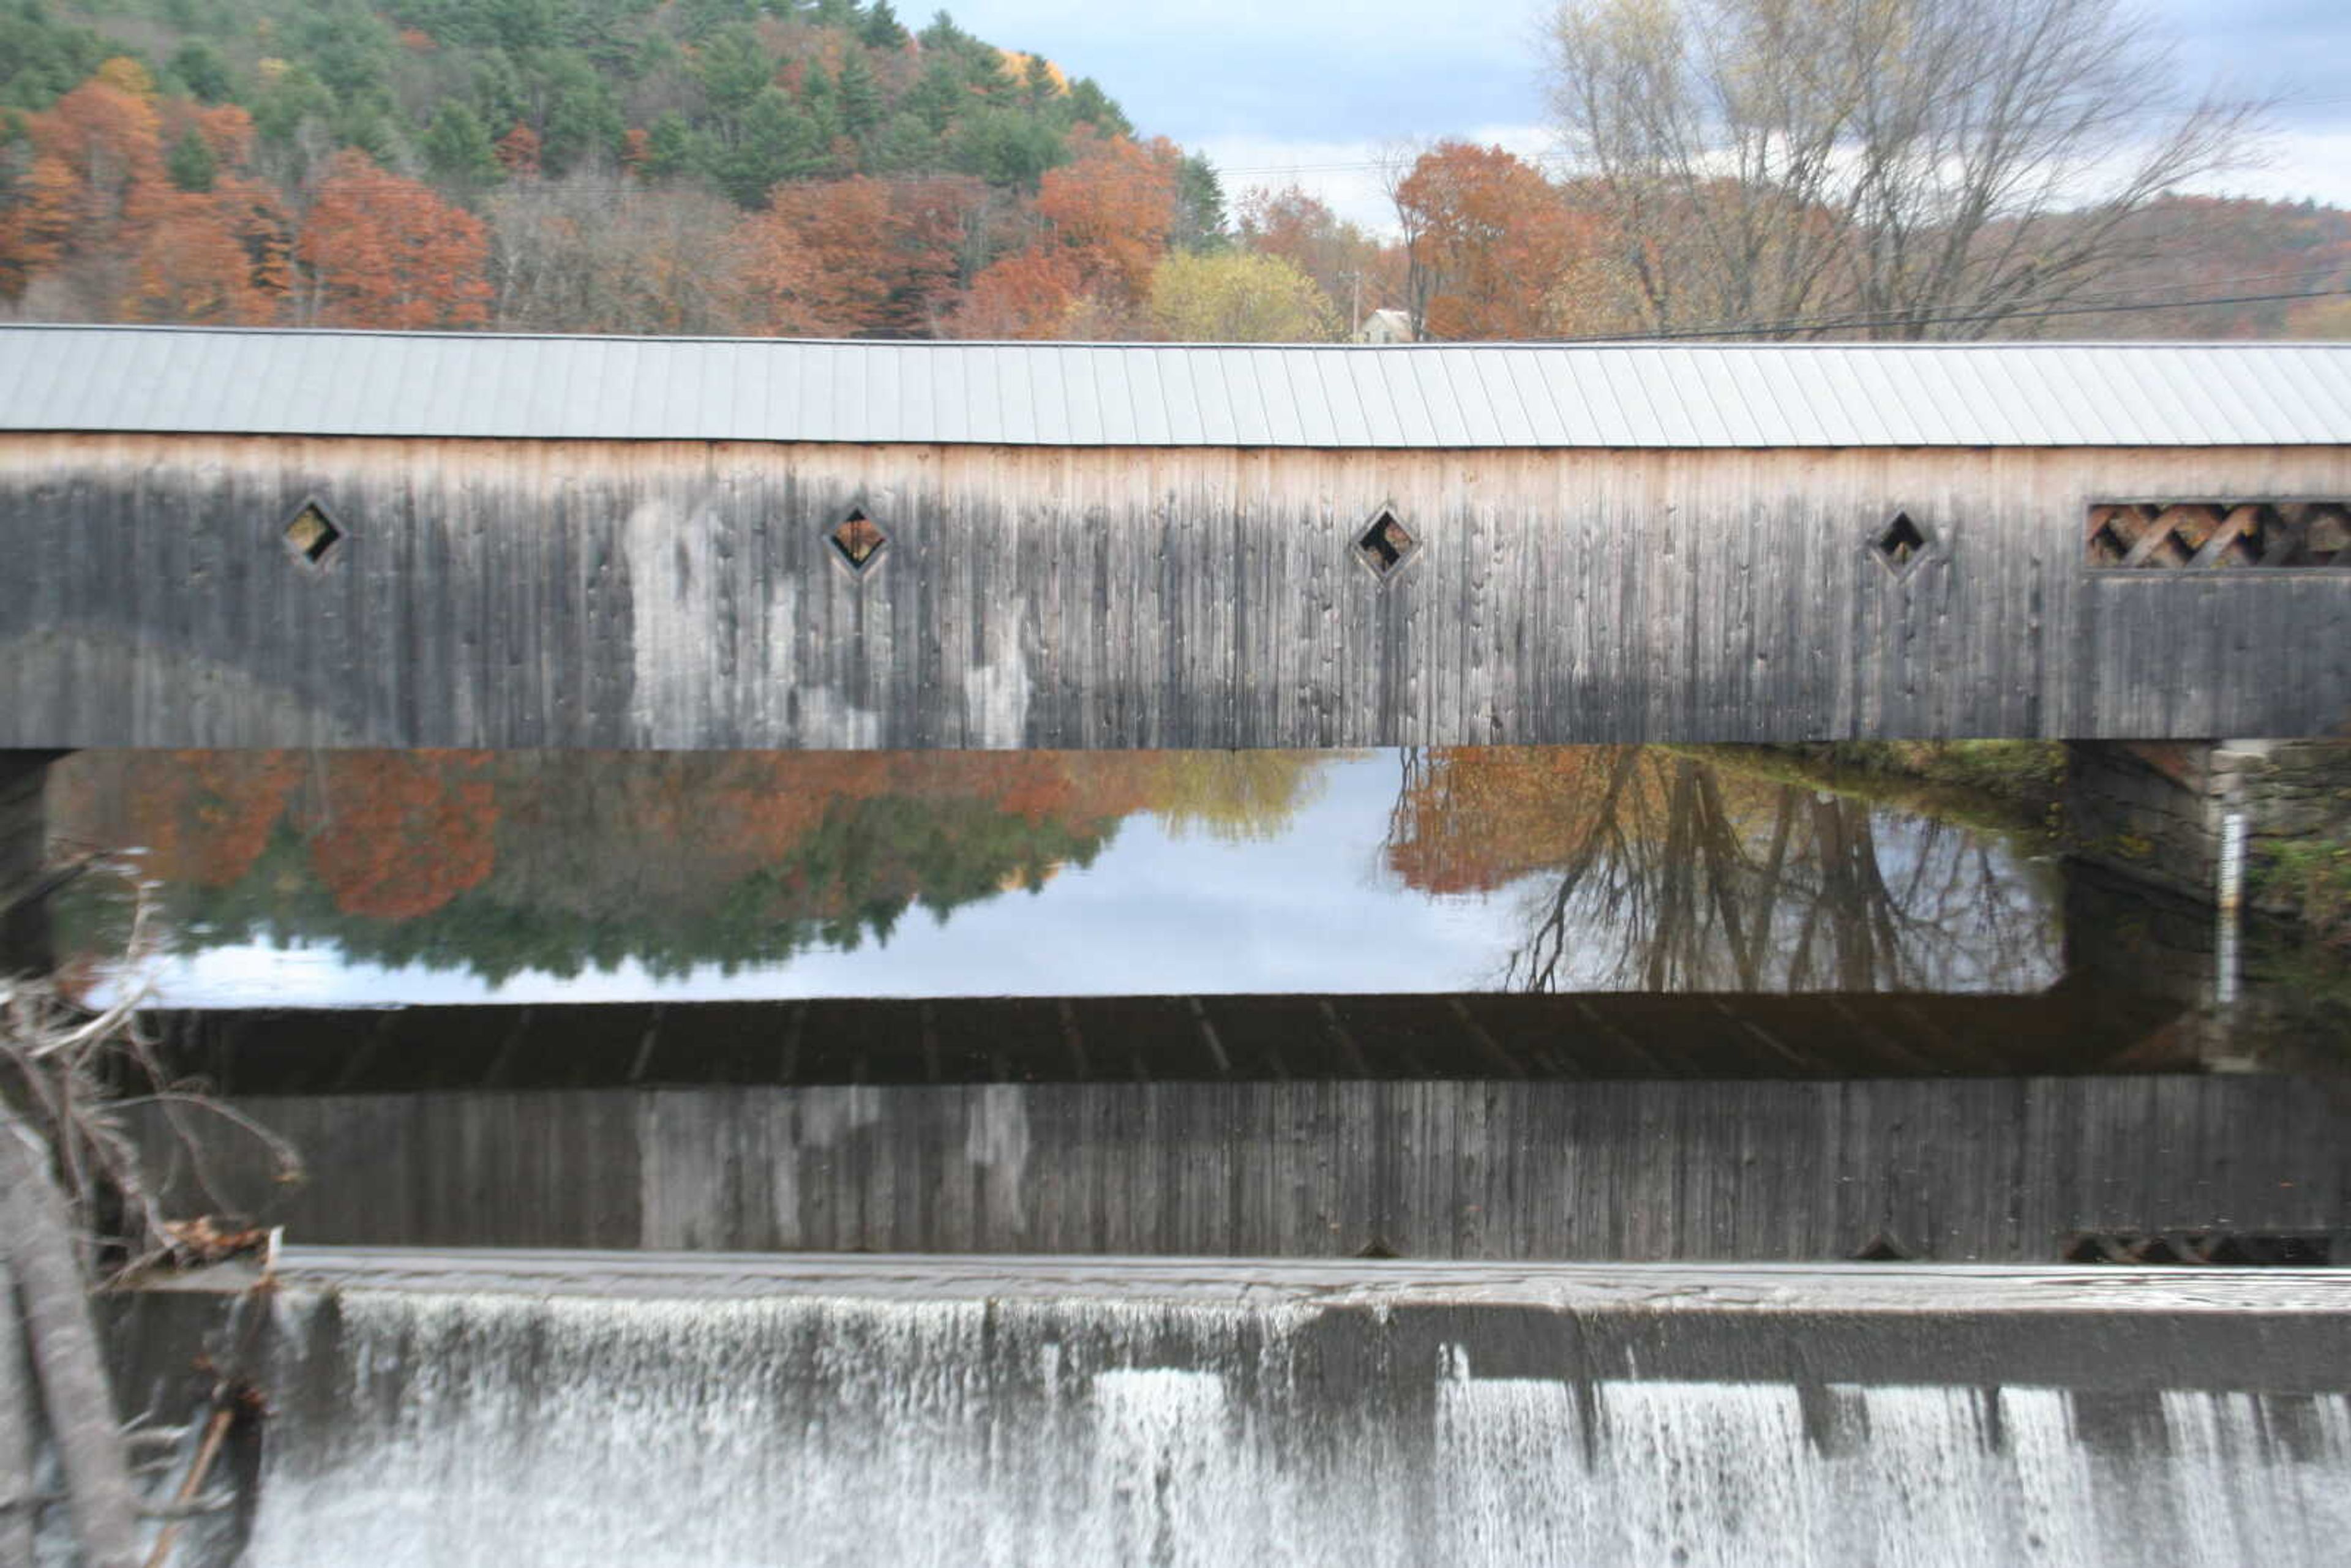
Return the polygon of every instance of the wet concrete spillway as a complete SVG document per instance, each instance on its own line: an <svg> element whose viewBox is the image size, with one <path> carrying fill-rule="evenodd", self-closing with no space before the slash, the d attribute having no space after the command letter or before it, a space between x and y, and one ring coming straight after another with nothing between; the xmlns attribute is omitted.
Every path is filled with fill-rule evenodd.
<svg viewBox="0 0 2351 1568"><path fill-rule="evenodd" d="M256 1564L502 1563L2317 1563L2332 1561L2351 1515L2340 1478L2351 1457L2351 1404L2334 1375L2347 1352L2341 1281L2304 1277L2237 1297L2201 1280L2154 1294L2102 1281L1949 1270L1897 1281L1800 1270L1611 1270L1594 1282L1540 1264L1417 1275L1414 1266L1211 1269L1099 1260L1061 1270L925 1259L844 1260L793 1279L789 1260L528 1255L442 1270L431 1254L289 1255L269 1373L280 1404L245 1560Z"/></svg>

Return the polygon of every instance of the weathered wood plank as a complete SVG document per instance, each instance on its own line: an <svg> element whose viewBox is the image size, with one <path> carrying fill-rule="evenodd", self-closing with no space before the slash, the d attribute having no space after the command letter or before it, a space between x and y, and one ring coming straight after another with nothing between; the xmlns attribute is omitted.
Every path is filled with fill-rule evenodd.
<svg viewBox="0 0 2351 1568"><path fill-rule="evenodd" d="M1327 1082L858 1086L277 1095L244 1106L318 1159L308 1186L271 1198L298 1243L1343 1256L1377 1246L1418 1258L1842 1260L1883 1233L1917 1254L1947 1260L2054 1261L2074 1230L2315 1233L2351 1245L2351 1163L2340 1110L2291 1078L2156 1075L2128 1078L1633 1082Z"/></svg>
<svg viewBox="0 0 2351 1568"><path fill-rule="evenodd" d="M2097 497L2351 494L2351 454L2333 449L1478 453L1098 450L15 435L0 440L0 548L22 572L0 615L0 746L318 746L705 747L1277 746L2040 735L2081 739L2323 735L2346 723L2351 570L2088 571L2082 517ZM1936 542L1899 580L1869 557L1867 539L1897 508L1912 512ZM349 531L322 568L297 559L279 532L311 495ZM1384 580L1356 559L1354 538L1387 505L1421 548ZM856 505L889 536L877 565L851 572L825 536Z"/></svg>

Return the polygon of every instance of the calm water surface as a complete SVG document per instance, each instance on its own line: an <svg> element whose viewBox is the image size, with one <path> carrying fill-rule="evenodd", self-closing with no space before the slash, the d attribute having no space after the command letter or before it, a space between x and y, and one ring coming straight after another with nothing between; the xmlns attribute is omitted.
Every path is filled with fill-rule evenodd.
<svg viewBox="0 0 2351 1568"><path fill-rule="evenodd" d="M2313 1268L2351 1258L2351 1098L2342 1027L2279 1000L2324 988L2262 974L2231 1012L2215 1009L2213 918L2067 869L2033 833L1790 779L1761 757L1597 748L1306 755L78 754L55 766L47 806L60 847L112 856L152 886L152 936L158 1059L304 1155L298 1184L254 1138L219 1138L194 1160L161 1104L127 1113L177 1211L250 1218L304 1250L524 1249L587 1271L580 1291L414 1290L407 1251L380 1278L278 1296L256 1506L219 1534L248 1563L762 1560L781 1539L829 1561L1228 1563L1269 1549L1322 1562L2318 1563L2345 1532L2351 1427L2340 1317L2311 1312L1968 1315L1955 1264L2127 1273L2182 1261ZM1625 1264L1901 1267L1934 1307L1872 1314L1785 1310L1779 1274L1682 1289ZM1302 1260L1352 1283L1463 1264L1535 1280L1525 1301L1337 1307L1263 1296L1269 1274ZM743 1254L925 1259L968 1299L749 1289ZM130 881L80 877L56 913L68 967L96 991L121 985ZM1109 1290L1165 1259L1236 1260L1205 1303ZM1604 1265L1610 1310L1554 1310L1530 1264ZM611 1281L643 1266L713 1284L630 1295ZM2250 1014L2286 1020L2267 1044L2240 1028ZM1773 1311L1706 1311L1713 1289Z"/></svg>
<svg viewBox="0 0 2351 1568"><path fill-rule="evenodd" d="M2064 883L2036 841L1775 778L1718 759L1639 747L1353 753L821 754L79 753L54 769L51 829L73 846L120 852L156 886L162 953L151 967L159 1004L191 1007L919 997L1655 991L2034 993L2064 972ZM88 878L63 909L64 934L96 963L120 940L126 901L120 883Z"/></svg>

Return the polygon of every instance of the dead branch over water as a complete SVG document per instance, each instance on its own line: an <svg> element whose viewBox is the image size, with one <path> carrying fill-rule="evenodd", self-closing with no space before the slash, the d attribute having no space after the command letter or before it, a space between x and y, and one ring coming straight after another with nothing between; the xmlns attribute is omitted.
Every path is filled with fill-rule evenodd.
<svg viewBox="0 0 2351 1568"><path fill-rule="evenodd" d="M105 1005L90 1008L53 976L0 980L0 1357L11 1373L0 1382L0 1560L28 1561L36 1509L28 1390L11 1387L21 1331L65 1481L65 1500L84 1563L91 1568L131 1568L139 1562L141 1506L88 1298L144 1269L205 1259L233 1229L205 1218L173 1220L124 1120L127 1113L152 1106L170 1131L169 1145L208 1203L214 1201L207 1146L224 1134L259 1139L281 1180L299 1177L292 1148L194 1084L169 1077L138 1014L149 993L141 974L149 947L150 906L143 894L136 903L129 956ZM193 1470L172 1513L196 1509L204 1474ZM223 1423L215 1410L208 1447L216 1451ZM170 1549L169 1533L157 1541L157 1561Z"/></svg>

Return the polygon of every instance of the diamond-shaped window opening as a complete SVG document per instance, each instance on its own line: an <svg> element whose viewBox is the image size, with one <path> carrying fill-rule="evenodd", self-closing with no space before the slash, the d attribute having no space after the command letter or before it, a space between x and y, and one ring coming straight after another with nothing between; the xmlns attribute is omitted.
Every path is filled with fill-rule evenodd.
<svg viewBox="0 0 2351 1568"><path fill-rule="evenodd" d="M305 502L285 527L282 535L289 550L299 559L313 566L322 566L344 538L344 533L332 520L319 502L311 500Z"/></svg>
<svg viewBox="0 0 2351 1568"><path fill-rule="evenodd" d="M1932 536L1905 511L1896 513L1870 539L1870 550L1896 579L1907 577L1927 555L1933 544Z"/></svg>
<svg viewBox="0 0 2351 1568"><path fill-rule="evenodd" d="M1387 508L1380 511L1355 541L1354 548L1359 558L1379 577L1385 579L1395 574L1418 552L1421 544Z"/></svg>
<svg viewBox="0 0 2351 1568"><path fill-rule="evenodd" d="M862 574L878 562L889 541L884 531L861 509L853 509L828 536L831 545L852 571Z"/></svg>

